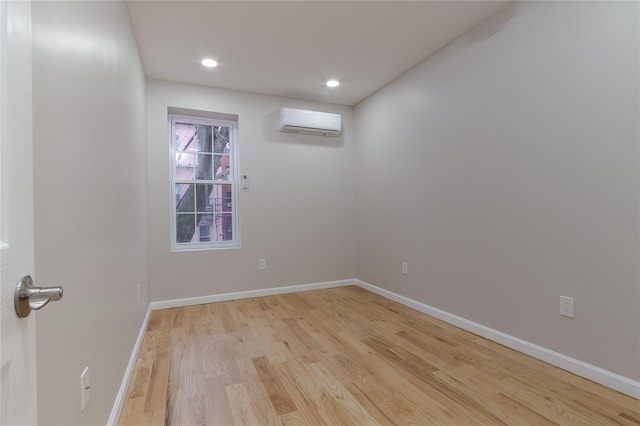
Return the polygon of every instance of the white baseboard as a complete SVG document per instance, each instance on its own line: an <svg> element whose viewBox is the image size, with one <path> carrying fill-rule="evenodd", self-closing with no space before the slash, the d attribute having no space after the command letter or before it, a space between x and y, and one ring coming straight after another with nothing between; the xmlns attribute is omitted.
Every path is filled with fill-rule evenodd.
<svg viewBox="0 0 640 426"><path fill-rule="evenodd" d="M155 310L218 302L266 296L306 291L356 285L355 279L343 280L297 285L271 288L213 295L189 298L151 302L151 310Z"/></svg>
<svg viewBox="0 0 640 426"><path fill-rule="evenodd" d="M356 285L384 297L397 302L421 312L508 347L590 380L608 387L640 400L640 382L608 371L590 364L507 334L441 310L409 298L359 280L354 280Z"/></svg>
<svg viewBox="0 0 640 426"><path fill-rule="evenodd" d="M131 380L137 357L139 349L140 349L149 320L151 311L151 308L149 307L146 314L133 349L119 390L109 418L107 424L109 426L117 425L126 396L126 393Z"/></svg>

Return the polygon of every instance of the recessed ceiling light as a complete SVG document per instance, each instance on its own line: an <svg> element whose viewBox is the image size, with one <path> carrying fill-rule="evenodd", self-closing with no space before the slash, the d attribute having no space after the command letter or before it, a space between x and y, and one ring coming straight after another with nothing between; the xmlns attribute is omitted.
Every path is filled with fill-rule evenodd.
<svg viewBox="0 0 640 426"><path fill-rule="evenodd" d="M330 87L336 87L340 84L338 80L330 80L326 82L326 85Z"/></svg>
<svg viewBox="0 0 640 426"><path fill-rule="evenodd" d="M201 61L202 65L203 65L207 67L215 67L219 64L215 60L207 58L208 59L204 59Z"/></svg>

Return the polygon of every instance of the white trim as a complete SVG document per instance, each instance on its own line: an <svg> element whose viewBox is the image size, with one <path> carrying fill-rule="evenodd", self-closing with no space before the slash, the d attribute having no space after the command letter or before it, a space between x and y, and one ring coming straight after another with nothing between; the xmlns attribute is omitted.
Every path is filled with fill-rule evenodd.
<svg viewBox="0 0 640 426"><path fill-rule="evenodd" d="M238 123L237 116L233 119L212 118L218 114L203 111L193 116L186 116L172 113L169 107L169 128L170 132L169 141L170 146L171 206L171 252L183 252L207 250L234 249L241 248L240 197L239 140L237 127ZM232 239L227 241L191 242L179 244L176 240L176 220L177 212L175 188L177 184L193 184L230 185L232 190L231 205L231 212L218 212L214 211L208 212L190 212L195 222L198 214L210 214L214 216L227 213L231 214ZM227 155L231 160L231 180L216 180L214 175L209 179L177 179L176 174L176 156L177 150L175 140L176 131L175 126L178 121L190 124L200 124L210 126L229 127L229 138L230 150ZM199 155L211 155L212 160L217 155L222 155L222 153L216 153L212 144L212 153L206 153L194 152L195 158ZM197 210L196 205L193 210Z"/></svg>
<svg viewBox="0 0 640 426"><path fill-rule="evenodd" d="M109 418L107 424L108 426L117 425L124 403L126 397L126 393L131 380L138 354L140 348L146 331L150 316L151 311L151 307L149 307L146 314L130 357L120 388L117 395Z"/></svg>
<svg viewBox="0 0 640 426"><path fill-rule="evenodd" d="M421 312L478 335L553 365L560 368L608 387L640 400L640 382L631 379L606 370L524 340L474 322L387 290L359 280L354 280L356 285L384 297L397 302Z"/></svg>
<svg viewBox="0 0 640 426"><path fill-rule="evenodd" d="M179 307L210 303L249 298L259 297L306 291L356 285L355 279L343 280L297 285L271 288L221 294L180 299L152 302L150 306L151 310L155 310Z"/></svg>

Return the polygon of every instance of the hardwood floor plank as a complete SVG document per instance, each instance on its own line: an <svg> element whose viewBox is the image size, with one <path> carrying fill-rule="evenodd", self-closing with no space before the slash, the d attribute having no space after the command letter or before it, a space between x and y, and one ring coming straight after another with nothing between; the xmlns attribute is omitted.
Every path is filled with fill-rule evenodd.
<svg viewBox="0 0 640 426"><path fill-rule="evenodd" d="M266 358L267 357L257 357L252 359L254 365L256 369L261 381L267 392L270 400L279 416L298 410L291 398L281 382L276 372Z"/></svg>
<svg viewBox="0 0 640 426"><path fill-rule="evenodd" d="M230 306L231 306L229 301L228 304L213 304L212 309L216 315L220 317L226 333L232 333L236 331L237 327L236 323L231 313Z"/></svg>
<svg viewBox="0 0 640 426"><path fill-rule="evenodd" d="M128 397L120 415L119 421L119 425L127 426L131 425L131 426L143 424L149 424L145 422L144 411L144 398L140 397L130 398Z"/></svg>
<svg viewBox="0 0 640 426"><path fill-rule="evenodd" d="M348 384L348 389L354 389L363 401L368 401L377 408L383 411L385 419L393 419L394 424L398 422L403 418L411 417L413 410L401 399L381 385L366 370L360 366L358 362L343 355L339 354L331 357L328 357L325 362L329 363L332 371L336 371L339 376L343 377L342 381Z"/></svg>
<svg viewBox="0 0 640 426"><path fill-rule="evenodd" d="M315 377L322 385L324 390L328 391L330 396L341 406L351 419L349 424L366 425L380 425L365 408L359 404L357 400L333 374L319 361L310 365L310 367L315 373Z"/></svg>
<svg viewBox="0 0 640 426"><path fill-rule="evenodd" d="M335 355L340 353L340 350L334 346L330 339L328 339L323 331L323 329L313 322L313 318L311 314L306 318L299 318L296 320L297 324L306 334L310 336L313 341L313 346L318 349L318 353Z"/></svg>
<svg viewBox="0 0 640 426"><path fill-rule="evenodd" d="M640 425L640 413L636 411L632 411L624 409L619 415L621 417L635 424L636 424Z"/></svg>
<svg viewBox="0 0 640 426"><path fill-rule="evenodd" d="M536 426L553 425L558 425L558 423L554 422L528 407L518 402L506 395L500 393L496 395L492 395L488 402L493 406L498 407L503 418L510 424L516 424Z"/></svg>
<svg viewBox="0 0 640 426"><path fill-rule="evenodd" d="M245 384L248 391L251 404L254 413L257 418L260 425L280 425L281 423L280 417L270 400L267 391L257 376L257 372L254 371L256 378L248 380Z"/></svg>
<svg viewBox="0 0 640 426"><path fill-rule="evenodd" d="M275 296L267 296L258 298L259 304L264 314L266 319L271 320L289 318L290 314L278 303Z"/></svg>
<svg viewBox="0 0 640 426"><path fill-rule="evenodd" d="M233 419L235 425L260 425L259 419L254 413L245 383L238 383L226 387L227 396L230 403Z"/></svg>
<svg viewBox="0 0 640 426"><path fill-rule="evenodd" d="M280 420L283 426L293 426L309 424L307 420L304 416L300 411L296 411L288 413L281 415Z"/></svg>
<svg viewBox="0 0 640 426"><path fill-rule="evenodd" d="M373 349L378 355L399 369L404 371L426 382L429 381L429 374L439 370L436 367L421 359L407 350L379 340L374 338L362 340L366 345Z"/></svg>
<svg viewBox="0 0 640 426"><path fill-rule="evenodd" d="M223 380L219 376L206 377L206 387L209 400L208 411L208 424L215 425L229 425L233 424L233 417L226 390L226 387Z"/></svg>
<svg viewBox="0 0 640 426"><path fill-rule="evenodd" d="M204 368L203 355L201 343L201 336L198 332L192 321L189 321L188 328L188 339L185 354L181 368L181 377L180 390L187 395L188 401L185 401L185 409L193 420L194 424L202 425L206 424L208 412L207 405L208 401L206 391ZM195 319L200 313L201 309L190 309Z"/></svg>
<svg viewBox="0 0 640 426"><path fill-rule="evenodd" d="M169 378L167 387L166 424L179 424L179 421L182 417L181 411L186 399L186 395L181 391L183 358L186 350L185 337L185 333L183 328L174 327L171 339L171 348L169 374ZM179 324L182 326L184 314L178 313L175 318L181 321L174 320L174 325Z"/></svg>
<svg viewBox="0 0 640 426"><path fill-rule="evenodd" d="M411 409L414 416L420 420L416 424L435 425L441 425L452 424L451 419L458 417L464 417L468 414L463 408L450 404L448 399L436 393L425 392L423 383L397 371L376 355L372 354L362 359L362 368L382 387L402 399L403 403Z"/></svg>
<svg viewBox="0 0 640 426"><path fill-rule="evenodd" d="M382 407L377 405L370 397L370 394L361 390L357 384L349 382L345 384L345 389L351 394L358 404L364 410L379 424L383 425L394 424L402 424L405 422L398 417L397 417L394 412L382 409Z"/></svg>
<svg viewBox="0 0 640 426"><path fill-rule="evenodd" d="M146 389L150 378L150 369L146 367L137 369L130 391L127 396L127 399L131 398L132 399L143 397L146 393Z"/></svg>
<svg viewBox="0 0 640 426"><path fill-rule="evenodd" d="M155 407L164 407L166 403L169 372L169 359L159 359L153 363L150 381L153 385L148 390L145 401L144 410L145 413L152 413Z"/></svg>
<svg viewBox="0 0 640 426"><path fill-rule="evenodd" d="M296 418L302 417L305 421L300 424L311 425L322 425L326 424L319 412L319 408L310 393L306 392L298 380L303 378L296 374L290 366L288 362L273 366L278 373L283 385L287 391L298 410L300 416L296 415ZM283 416L283 422L293 420L293 417Z"/></svg>
<svg viewBox="0 0 640 426"><path fill-rule="evenodd" d="M357 287L344 287L152 311L143 339L118 425L365 425L547 425L640 425L640 401L527 356Z"/></svg>
<svg viewBox="0 0 640 426"><path fill-rule="evenodd" d="M563 404L559 400L548 394L542 394L534 389L525 386L510 377L502 381L502 383L511 385L506 390L511 398L522 404L530 407L535 411L559 424L599 424L591 418L589 411L579 412Z"/></svg>
<svg viewBox="0 0 640 426"><path fill-rule="evenodd" d="M284 339L282 342L292 354L294 354L306 363L313 363L318 361L318 358L308 342L299 338L303 334L294 329L290 328L287 330L282 330ZM306 337L309 339L308 334Z"/></svg>

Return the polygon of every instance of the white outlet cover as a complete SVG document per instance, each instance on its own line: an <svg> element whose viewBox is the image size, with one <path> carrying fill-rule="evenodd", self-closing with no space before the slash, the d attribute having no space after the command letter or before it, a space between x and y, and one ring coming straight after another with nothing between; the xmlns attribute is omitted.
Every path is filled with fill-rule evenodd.
<svg viewBox="0 0 640 426"><path fill-rule="evenodd" d="M560 313L562 316L566 316L572 318L574 318L574 299L571 297L564 296L560 296Z"/></svg>
<svg viewBox="0 0 640 426"><path fill-rule="evenodd" d="M90 384L89 367L86 367L83 371L80 377L81 381L81 404L82 410L83 412L89 400L90 396Z"/></svg>

